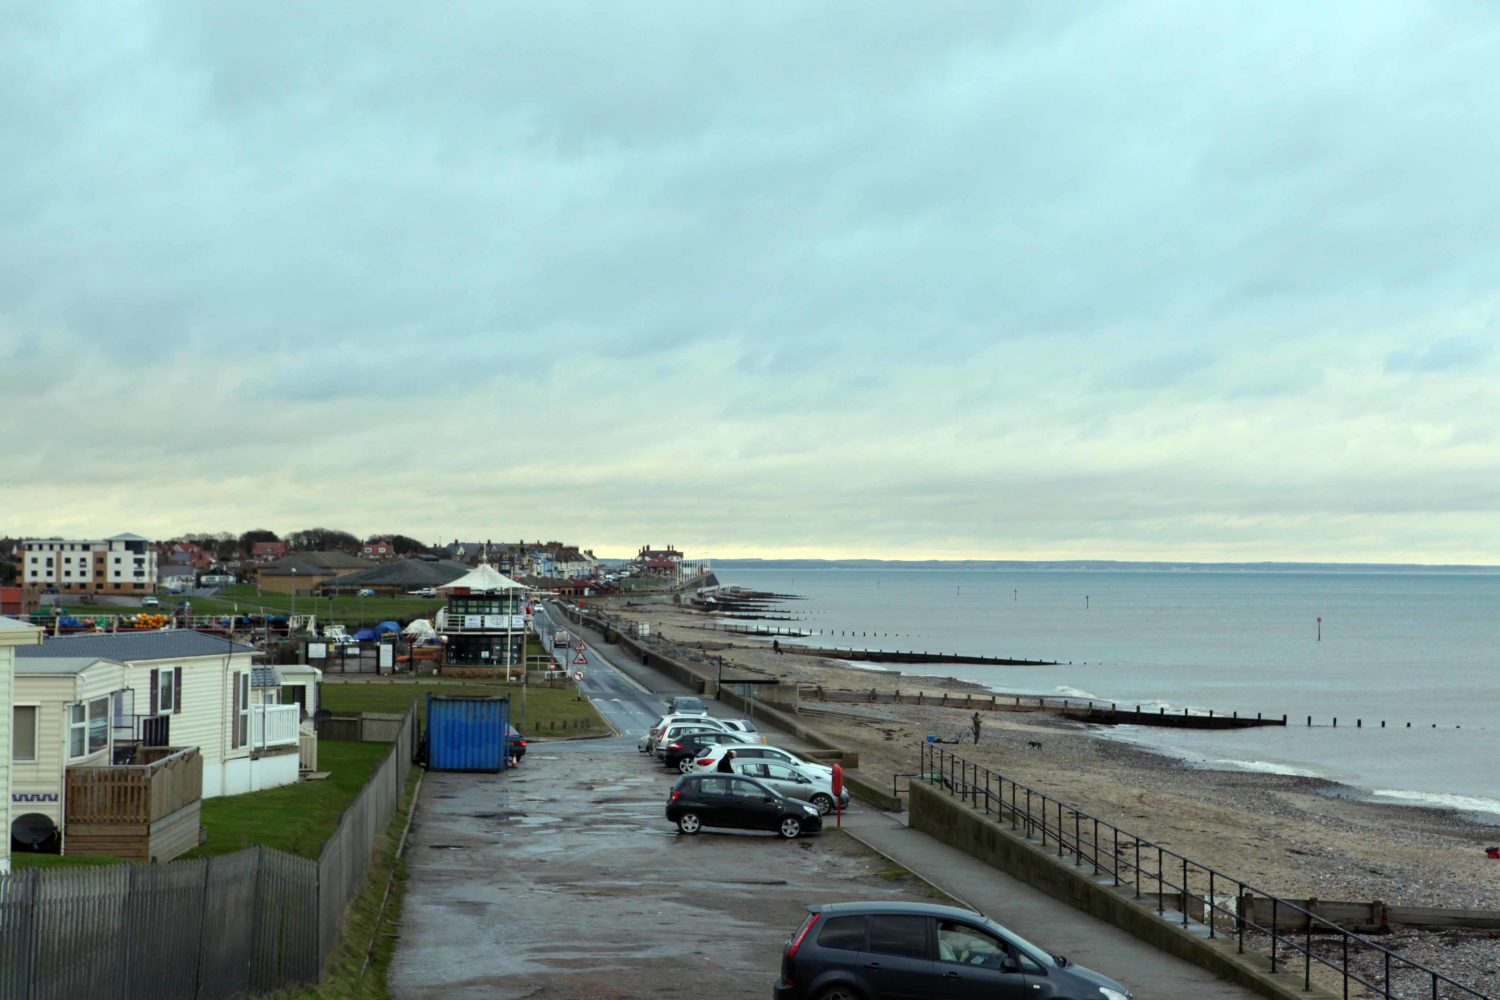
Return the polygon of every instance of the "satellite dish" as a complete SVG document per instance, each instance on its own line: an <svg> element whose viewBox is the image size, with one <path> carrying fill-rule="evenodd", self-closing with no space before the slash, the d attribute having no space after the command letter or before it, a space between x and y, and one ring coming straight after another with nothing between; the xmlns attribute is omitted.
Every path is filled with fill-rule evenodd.
<svg viewBox="0 0 1500 1000"><path fill-rule="evenodd" d="M33 849L38 849L44 844L56 838L58 831L53 821L45 815L36 813L28 813L20 816L12 822L11 835L13 839Z"/></svg>

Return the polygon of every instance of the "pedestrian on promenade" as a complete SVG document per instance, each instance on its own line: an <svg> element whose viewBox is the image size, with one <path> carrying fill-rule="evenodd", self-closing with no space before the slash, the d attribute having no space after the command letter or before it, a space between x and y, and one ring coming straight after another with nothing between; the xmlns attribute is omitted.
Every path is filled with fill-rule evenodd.
<svg viewBox="0 0 1500 1000"><path fill-rule="evenodd" d="M732 762L736 756L735 751L731 749L726 752L717 765L716 770L722 773L733 773Z"/></svg>
<svg viewBox="0 0 1500 1000"><path fill-rule="evenodd" d="M972 722L974 741L975 745L979 744L981 730L982 718L979 712L975 711L972 717Z"/></svg>
<svg viewBox="0 0 1500 1000"><path fill-rule="evenodd" d="M784 655L778 640L773 639L773 650L776 654L780 655Z"/></svg>

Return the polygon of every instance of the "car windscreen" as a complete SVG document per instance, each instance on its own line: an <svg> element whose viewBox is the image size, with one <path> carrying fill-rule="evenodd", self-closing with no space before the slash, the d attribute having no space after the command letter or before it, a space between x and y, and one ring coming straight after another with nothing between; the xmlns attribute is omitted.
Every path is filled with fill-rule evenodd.
<svg viewBox="0 0 1500 1000"><path fill-rule="evenodd" d="M1051 954L1004 927L993 921L985 920L992 931L1040 964L1047 967L1057 967L1057 963Z"/></svg>

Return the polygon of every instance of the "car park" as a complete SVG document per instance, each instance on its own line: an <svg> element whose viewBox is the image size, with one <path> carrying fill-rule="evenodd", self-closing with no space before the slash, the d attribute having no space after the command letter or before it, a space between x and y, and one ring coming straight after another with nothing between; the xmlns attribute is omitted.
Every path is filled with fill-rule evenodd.
<svg viewBox="0 0 1500 1000"><path fill-rule="evenodd" d="M663 764L670 768L674 768L683 773L688 773L693 770L696 759L710 747L722 744L740 746L746 743L741 734L704 730L698 732L680 735L676 740L666 743L661 757Z"/></svg>
<svg viewBox="0 0 1500 1000"><path fill-rule="evenodd" d="M979 913L955 907L909 902L850 903L809 906L807 916L787 941L773 995L776 1000L845 1000L891 996L918 996L942 1000L978 997L1089 1000L1131 1000L1132 993L1118 982L1059 956L1053 956Z"/></svg>
<svg viewBox="0 0 1500 1000"><path fill-rule="evenodd" d="M787 839L821 831L821 814L810 804L783 796L765 784L743 775L715 774L683 774L673 786L665 810L667 819L677 824L680 833L695 835L704 827L716 827L774 832Z"/></svg>
<svg viewBox="0 0 1500 1000"><path fill-rule="evenodd" d="M833 810L836 802L842 810L849 806L849 791L844 787L837 798L833 792L831 777L811 772L778 760L741 758L739 748L735 748L737 757L731 762L732 772L755 778L785 796L810 802L823 816Z"/></svg>
<svg viewBox="0 0 1500 1000"><path fill-rule="evenodd" d="M741 748L736 746L736 758L745 760L754 759L771 760L795 766L811 774L821 775L831 779L832 771L831 766L807 760L792 752L775 746L755 744ZM710 771L716 768L726 748L722 747L711 748L695 762L695 771Z"/></svg>

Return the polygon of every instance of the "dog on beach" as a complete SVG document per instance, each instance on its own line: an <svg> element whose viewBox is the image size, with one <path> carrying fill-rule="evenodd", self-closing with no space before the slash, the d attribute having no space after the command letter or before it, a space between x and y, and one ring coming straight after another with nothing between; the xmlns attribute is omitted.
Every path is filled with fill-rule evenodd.
<svg viewBox="0 0 1500 1000"><path fill-rule="evenodd" d="M1029 740L1025 743L1028 749L1038 750L1042 749L1043 745L1041 741L1035 740Z"/></svg>

